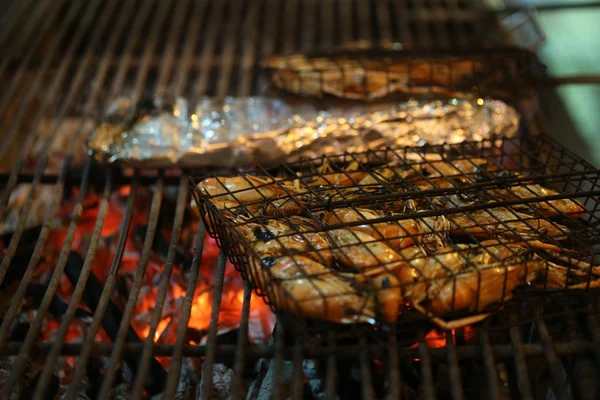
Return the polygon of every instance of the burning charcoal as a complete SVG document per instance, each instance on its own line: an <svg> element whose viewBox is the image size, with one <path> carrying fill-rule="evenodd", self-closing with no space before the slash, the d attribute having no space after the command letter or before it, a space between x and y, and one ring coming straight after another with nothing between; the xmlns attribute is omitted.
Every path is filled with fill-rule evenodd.
<svg viewBox="0 0 600 400"><path fill-rule="evenodd" d="M122 318L122 312L113 302L109 301L102 319L102 324L108 336L115 341ZM150 394L154 394L162 392L164 383L167 375L165 370L155 358L152 358L146 386L146 388ZM103 286L94 274L90 272L85 288L83 296L83 301L94 313L98 305L103 290ZM75 252L71 252L68 258L65 268L65 273L70 281L75 286L80 276L83 265L83 260L81 256ZM133 329L129 326L126 337L126 341L130 343L141 343L142 341L137 335ZM126 358L125 361L134 374L137 373L138 359Z"/></svg>
<svg viewBox="0 0 600 400"><path fill-rule="evenodd" d="M29 321L23 320L20 314L18 318L13 324L9 338L9 341L20 341L25 338L29 330L30 326ZM0 323L2 321L0 318Z"/></svg>
<svg viewBox="0 0 600 400"><path fill-rule="evenodd" d="M33 283L28 287L27 292L27 296L31 297L34 303L35 309L39 308L44 296L47 289L47 285ZM68 304L56 296L54 296L50 304L49 313L59 318L67 312ZM94 315L82 309L78 309L75 314L76 318L82 318L91 317Z"/></svg>
<svg viewBox="0 0 600 400"><path fill-rule="evenodd" d="M19 242L19 245L15 254L8 268L8 270L0 286L1 289L5 289L9 285L16 281L20 281L24 274L39 235L41 229L38 227L34 227L25 230ZM2 247L7 247L9 244L12 237L13 233L5 233L0 236L0 240L2 241Z"/></svg>
<svg viewBox="0 0 600 400"><path fill-rule="evenodd" d="M212 391L209 397L212 400L219 400L231 398L231 381L233 377L233 370L222 364L213 364L213 373L212 380L213 382ZM203 375L199 384L197 394L197 399L203 398L203 389L205 376Z"/></svg>
<svg viewBox="0 0 600 400"><path fill-rule="evenodd" d="M186 330L186 341L191 341L195 343L201 343L203 339L207 336L208 332L208 330L204 329L200 330L188 327Z"/></svg>
<svg viewBox="0 0 600 400"><path fill-rule="evenodd" d="M163 262L165 262L167 258L170 245L169 241L165 238L160 229L157 229L152 245L152 250L160 257ZM191 265L191 260L192 256L188 254L182 249L179 247L175 247L176 252L174 262L176 265L185 266ZM142 225L134 228L134 237L142 244L146 236L147 230L147 225Z"/></svg>

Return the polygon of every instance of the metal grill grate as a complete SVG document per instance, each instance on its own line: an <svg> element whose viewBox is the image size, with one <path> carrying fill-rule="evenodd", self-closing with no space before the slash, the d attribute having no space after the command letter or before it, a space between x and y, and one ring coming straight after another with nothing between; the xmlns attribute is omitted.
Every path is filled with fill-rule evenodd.
<svg viewBox="0 0 600 400"><path fill-rule="evenodd" d="M445 360L453 377L459 376L459 364L464 358L479 357L486 362L490 388L501 386L490 367L502 359L511 359L516 367L520 393L532 394L524 357L545 355L560 393L566 390L560 370L564 357L593 353L599 355L600 332L593 313L567 314L587 321L590 334L574 342L550 345L543 314L536 321L541 341L528 345L522 335L527 328L512 326L507 344L492 345L486 330L481 332L481 344L430 349L425 345L424 332L417 348L401 349L395 339L384 345L371 345L365 337L356 345L304 349L301 336L294 339L290 348L286 348L285 331L277 326L273 345L249 345L245 339L249 321L251 288L245 285L239 339L235 345L217 345L217 323L225 280L225 256L219 256L206 345L184 344L185 331L190 319L194 289L201 273L204 228L197 229L195 247L174 345L154 345L152 339L156 332L177 253L177 243L185 227L189 171L109 171L98 166L84 153L83 141L110 99L125 93L138 100L148 93L158 96L175 93L195 100L204 95L245 95L263 92L265 83L255 71L256 61L277 52L322 49L354 40L396 40L422 47L461 45L498 43L500 36L467 0L418 2L410 1L225 1L93 0L88 2L68 0L46 1L26 0L12 3L1 19L0 44L3 57L0 61L0 125L1 183L0 213L5 219L16 208L16 222L5 233L0 282L15 282L3 307L0 326L0 354L12 361L2 382L2 398L29 383L29 392L20 392L42 400L53 383L53 369L68 356L78 356L66 397L73 399L96 356L104 356L108 360L98 395L103 399L112 390L123 362L137 361L131 398L140 398L163 390L163 398L175 398L185 357L204 357L203 374L211 377L217 360L232 360L236 372L242 371L247 359L273 358L273 398L281 398L284 380L282 367L291 359L295 380L293 397L300 398L303 359L324 358L327 398L335 398L336 382L343 378L343 371L336 372L346 358L361 360L362 392L366 397L374 392L369 359L388 355L389 392L397 399L406 376L397 369L398 361L418 358L425 398L433 398L433 361ZM81 301L86 299L105 228L112 222L112 197L128 184L120 220L113 224L113 255L107 264L107 274L95 307L88 304L93 317L86 336L78 343L64 343ZM129 325L151 261L155 237L166 228L170 236L163 274L158 277L158 291L146 341L129 342ZM102 317L111 306L111 294L117 289L132 238L138 201L142 201L146 228L122 318L110 341L99 342L96 336L106 322ZM39 344L40 335L65 279L77 258L71 252L82 244L77 230L87 222L87 194L95 192L96 209L75 284L53 339ZM52 251L54 221L66 201L71 204L61 242L47 276L47 283L24 333L17 339L11 336L22 302L36 282L38 267ZM44 362L33 382L23 381L35 354L44 354ZM160 226L171 188L176 189L170 227ZM232 382L234 397L242 392L242 375L237 373ZM161 370L156 363L156 356L170 356L170 368ZM212 379L203 382L204 399L212 392ZM460 398L460 380L455 380L451 391ZM41 200L37 193L46 188L48 194ZM13 199L17 190L22 190L23 198Z"/></svg>

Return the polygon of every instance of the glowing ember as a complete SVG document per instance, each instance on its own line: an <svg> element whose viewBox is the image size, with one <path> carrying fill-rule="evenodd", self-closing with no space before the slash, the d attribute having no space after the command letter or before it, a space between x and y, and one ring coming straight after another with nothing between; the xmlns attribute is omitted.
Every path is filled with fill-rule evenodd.
<svg viewBox="0 0 600 400"><path fill-rule="evenodd" d="M442 348L446 346L446 334L437 330L434 329L429 332L425 335L425 339L426 343L429 348Z"/></svg>
<svg viewBox="0 0 600 400"><path fill-rule="evenodd" d="M209 327L212 311L217 260L220 251L214 240L206 236L198 281L196 285L187 329L199 332L190 343L202 343ZM153 192L148 188L137 191L131 226L117 276L118 285L110 298L117 306L123 308L127 301L141 257L142 245L139 238L134 235L135 227L147 224ZM118 238L126 211L127 197L131 191L130 186L124 186L110 196L108 210L101 232L101 238L96 248L92 270L93 274L103 285L107 278L117 250ZM173 269L160 320L154 334L154 341L163 344L175 344L188 283L188 265L176 265ZM159 284L165 269L164 256L153 251L147 266L131 325L140 338L144 339L149 335L152 314L156 308ZM240 324L244 294L244 283L238 272L228 263L225 270L225 278L218 318L218 332L226 332L237 328ZM91 192L85 197L84 206L71 248L83 256L87 253L98 214L101 198ZM248 332L250 341L267 341L274 327L274 317L267 305L253 294L251 299ZM67 228L64 224L52 230L47 241L45 256L36 272L36 280L40 283L47 283L53 271L66 237ZM185 221L180 245L190 256L194 247L193 239L198 228L199 221ZM90 321L75 318L68 330L66 342L81 341L86 336ZM56 295L64 302L69 302L74 288L67 276L62 276ZM51 341L56 336L61 320L48 317L42 335L42 341ZM71 213L73 201L66 201L58 214L64 221ZM95 340L106 342L111 341L101 328ZM160 228L155 234L170 238L169 228ZM79 307L83 310L90 311L82 301Z"/></svg>
<svg viewBox="0 0 600 400"><path fill-rule="evenodd" d="M445 347L447 343L446 336L445 332L440 331L436 329L432 329L432 330L428 332L425 336L425 344L430 348L441 348ZM420 343L415 343L408 347L411 348L417 348ZM455 330L452 330L452 336L454 341L455 335Z"/></svg>

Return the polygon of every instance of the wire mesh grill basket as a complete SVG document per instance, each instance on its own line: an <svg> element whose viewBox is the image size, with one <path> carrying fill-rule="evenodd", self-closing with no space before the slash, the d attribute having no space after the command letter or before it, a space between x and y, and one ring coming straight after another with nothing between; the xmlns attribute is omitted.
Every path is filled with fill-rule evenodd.
<svg viewBox="0 0 600 400"><path fill-rule="evenodd" d="M232 262L274 309L314 319L346 324L356 323L393 322L408 312L427 316L440 326L449 327L479 321L487 313L525 290L541 292L586 290L598 286L600 271L596 257L600 240L598 221L599 171L544 136L526 140L504 139L420 148L391 149L305 160L270 170L258 167L252 174L208 177L195 186L194 195L210 233L227 252ZM447 323L443 316L467 312L467 317Z"/></svg>
<svg viewBox="0 0 600 400"><path fill-rule="evenodd" d="M351 100L374 100L397 95L401 97L463 97L465 93L483 97L489 96L509 100L526 95L545 77L546 68L532 52L517 48L495 48L493 53L482 49L423 50L397 49L400 44L389 44L365 49L343 49L327 53L295 54L275 56L263 61L262 65L270 75L273 83L277 88L299 95L318 97L327 95Z"/></svg>

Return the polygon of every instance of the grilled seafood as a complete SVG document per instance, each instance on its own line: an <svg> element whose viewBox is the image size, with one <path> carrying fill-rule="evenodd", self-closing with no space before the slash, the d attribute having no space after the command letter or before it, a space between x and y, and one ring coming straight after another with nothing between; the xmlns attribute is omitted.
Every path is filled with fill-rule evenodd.
<svg viewBox="0 0 600 400"><path fill-rule="evenodd" d="M442 245L445 238L450 227L448 220L443 216L435 217L417 218L388 222L373 222L368 220L375 220L384 216L382 214L372 210L361 208L341 208L328 213L322 212L322 220L326 223L332 225L343 223L352 223L364 221L364 225L351 226L350 230L364 233L373 239L383 240L396 249L402 249L417 244L435 248ZM352 242L352 238L348 238L345 242ZM357 236L356 240L361 240Z"/></svg>
<svg viewBox="0 0 600 400"><path fill-rule="evenodd" d="M261 258L269 256L271 257L285 255L301 254L310 258L327 266L331 266L332 262L332 254L328 243L320 233L312 232L306 221L297 219L298 223L293 226L281 220L269 220L258 222L247 221L242 217L238 217L233 219L235 221L237 229L245 238L252 247L256 255Z"/></svg>
<svg viewBox="0 0 600 400"><path fill-rule="evenodd" d="M565 214L572 218L581 218L584 216L586 209L580 202L574 199L557 199L537 202L532 202L522 205L531 208L537 211L544 216L553 217L561 214ZM508 189L491 189L489 193L499 199L506 200L529 199L541 197L558 195L560 193L552 189L541 186L537 184L527 184L523 185L517 185L513 186Z"/></svg>
<svg viewBox="0 0 600 400"><path fill-rule="evenodd" d="M279 88L299 95L314 96L333 95L340 98L370 100L380 98L395 92L414 93L437 93L451 95L454 84L461 82L473 73L473 66L480 63L470 60L411 60L411 62L398 62L380 55L376 58L359 54L349 54L327 57L308 57L300 54L294 55L272 57L262 62L264 67L271 69L273 82Z"/></svg>
<svg viewBox="0 0 600 400"><path fill-rule="evenodd" d="M269 294L269 298L278 309L311 317L344 324L353 323L373 323L376 316L375 298L361 292L349 281L345 280L321 264L310 258L298 255L299 256L269 257L258 260L254 257L250 261L250 268L254 270L249 275L256 285ZM273 288L278 288L272 293Z"/></svg>
<svg viewBox="0 0 600 400"><path fill-rule="evenodd" d="M306 185L313 187L318 186L347 186L356 184L359 181L368 173L360 170L360 166L357 162L353 162L346 166L342 172L335 172L328 159L325 160L316 170L316 176L310 176L306 179L302 179L302 182Z"/></svg>
<svg viewBox="0 0 600 400"><path fill-rule="evenodd" d="M211 201L216 204L223 203L244 204L263 201L275 197L280 197L286 194L283 188L272 179L267 177L258 177L250 175L243 175L231 177L213 177L203 180L199 185L199 189L204 193L211 196Z"/></svg>
<svg viewBox="0 0 600 400"><path fill-rule="evenodd" d="M556 254L561 250L555 246L537 241L511 243L503 240L489 240L473 245L457 245L440 249L433 255L427 255L417 249L412 249L413 258L404 263L397 263L387 268L386 273L390 273L392 268L397 268L396 275L405 282L407 276L413 276L413 283L402 288L403 301L410 301L415 308L428 315L442 327L450 329L474 322L472 318L446 323L437 316L450 312L462 310L479 311L492 304L510 299L515 288L525 284L534 284L539 280L550 288L579 288L582 284L569 284L567 271L571 271L571 276L589 277L590 271L571 270L548 261L535 253L534 249L538 248ZM600 280L594 280L591 287L600 285ZM378 273L374 269L370 273Z"/></svg>
<svg viewBox="0 0 600 400"><path fill-rule="evenodd" d="M443 327L453 328L482 319L486 315L479 315L447 323L440 317L454 311L482 312L488 305L509 300L520 286L568 289L600 287L600 267L588 265L579 255L560 248L558 243L579 233L549 219L564 214L576 219L584 217L585 207L575 199L543 200L537 198L556 195L557 191L535 184L516 174L511 175L493 162L480 158L446 161L441 156L424 160L416 156L370 170L356 163L331 166L326 161L311 174L298 173L287 179L246 175L229 178L210 178L199 185L206 199L213 202L241 236L249 262L249 275L253 283L267 293L275 308L340 323L373 322L378 316L389 322L395 321L403 304L408 303Z"/></svg>
<svg viewBox="0 0 600 400"><path fill-rule="evenodd" d="M503 208L491 208L455 214L450 214L446 217L453 223L453 229L450 235L457 236L472 236L479 239L484 239L498 236L506 238L511 237L517 239L536 239L551 238L555 240L561 240L566 238L568 230L565 226L549 221L502 207Z"/></svg>
<svg viewBox="0 0 600 400"><path fill-rule="evenodd" d="M389 184L410 182L414 186L423 190L447 187L451 187L458 184L474 183L477 179L477 175L482 173L498 171L501 169L498 166L484 159L478 158L462 159L451 161L408 162L401 165L389 165L376 169L369 175L362 179L359 183L361 185L369 185L385 183Z"/></svg>

